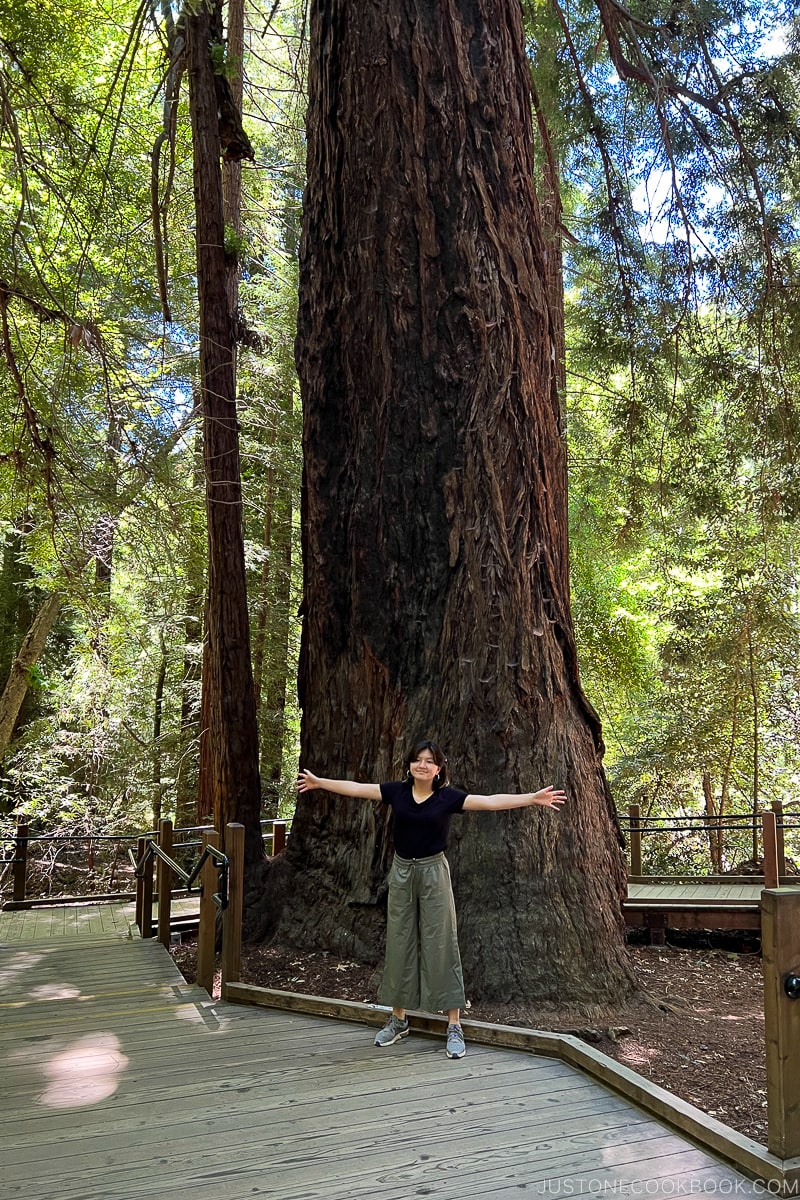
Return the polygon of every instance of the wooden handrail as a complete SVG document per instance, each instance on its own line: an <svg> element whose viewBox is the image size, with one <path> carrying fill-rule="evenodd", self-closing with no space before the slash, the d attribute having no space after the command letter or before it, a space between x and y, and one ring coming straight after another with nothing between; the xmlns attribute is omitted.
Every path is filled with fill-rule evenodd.
<svg viewBox="0 0 800 1200"><path fill-rule="evenodd" d="M142 938L152 937L153 865L157 862L163 895L159 892L159 940L166 946L170 940L170 874L178 874L190 892L199 878L200 910L198 941L198 983L211 993L213 988L214 958L218 910L222 910L222 992L228 983L239 982L241 962L244 859L244 825L237 823L226 824L226 854L219 850L219 833L212 829L204 829L200 858L191 871L186 870L169 856L173 831L171 821L161 823L159 843L143 837L139 842L139 857L134 862L137 879L137 920Z"/></svg>

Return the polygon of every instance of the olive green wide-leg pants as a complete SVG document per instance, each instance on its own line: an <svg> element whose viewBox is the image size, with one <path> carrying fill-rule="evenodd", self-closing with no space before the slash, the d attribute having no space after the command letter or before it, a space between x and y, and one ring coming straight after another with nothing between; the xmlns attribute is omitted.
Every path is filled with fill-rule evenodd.
<svg viewBox="0 0 800 1200"><path fill-rule="evenodd" d="M395 856L389 875L386 954L384 973L379 995L380 1003L403 1009L418 1009L435 1012L464 1007L465 995L458 941L456 916L449 866L442 853L428 858L408 860Z"/></svg>

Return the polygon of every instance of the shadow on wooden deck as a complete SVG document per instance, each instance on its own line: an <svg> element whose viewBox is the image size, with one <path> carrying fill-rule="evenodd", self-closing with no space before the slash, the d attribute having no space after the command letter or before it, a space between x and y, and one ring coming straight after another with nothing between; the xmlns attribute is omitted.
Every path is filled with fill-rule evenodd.
<svg viewBox="0 0 800 1200"><path fill-rule="evenodd" d="M213 1001L201 990L187 985L164 949L155 942L64 938L37 941L8 940L0 948L0 1061L4 1114L0 1140L3 1200L136 1200L149 1196L166 1200L240 1200L265 1195L277 1200L406 1200L422 1195L447 1200L486 1197L751 1195L765 1190L572 1064L527 1052L471 1043L465 1060L447 1060L442 1039L418 1034L385 1051L373 1047L374 1028L331 1018Z"/></svg>

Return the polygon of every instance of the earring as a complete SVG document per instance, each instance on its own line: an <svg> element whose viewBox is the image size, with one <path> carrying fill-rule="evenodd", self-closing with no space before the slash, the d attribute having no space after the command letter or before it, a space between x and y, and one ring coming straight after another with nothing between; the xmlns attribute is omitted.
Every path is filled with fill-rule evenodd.
<svg viewBox="0 0 800 1200"><path fill-rule="evenodd" d="M437 771L437 773L433 781L434 785L438 785L441 781L441 777L440 772Z"/></svg>

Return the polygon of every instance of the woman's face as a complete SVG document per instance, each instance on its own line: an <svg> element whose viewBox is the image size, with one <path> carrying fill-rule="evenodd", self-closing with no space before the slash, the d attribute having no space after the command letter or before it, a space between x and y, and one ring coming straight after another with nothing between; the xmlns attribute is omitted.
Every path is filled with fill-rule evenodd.
<svg viewBox="0 0 800 1200"><path fill-rule="evenodd" d="M439 767L431 751L423 748L416 757L410 762L409 767L413 780L417 781L422 785L432 787L433 781L439 770Z"/></svg>

